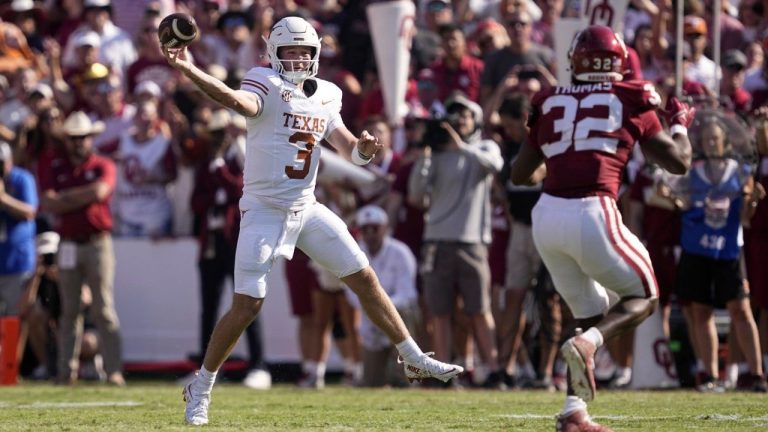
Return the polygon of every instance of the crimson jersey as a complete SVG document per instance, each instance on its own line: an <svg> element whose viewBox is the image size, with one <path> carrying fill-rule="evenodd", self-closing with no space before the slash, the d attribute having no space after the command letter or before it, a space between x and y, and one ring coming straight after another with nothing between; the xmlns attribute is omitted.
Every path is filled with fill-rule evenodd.
<svg viewBox="0 0 768 432"><path fill-rule="evenodd" d="M652 84L642 81L615 82L607 82L553 87L543 90L534 96L529 121L529 143L545 157L547 173L543 186L543 192L562 198L575 198L602 195L617 197L622 175L636 142L651 138L663 129L654 110L661 102Z"/></svg>

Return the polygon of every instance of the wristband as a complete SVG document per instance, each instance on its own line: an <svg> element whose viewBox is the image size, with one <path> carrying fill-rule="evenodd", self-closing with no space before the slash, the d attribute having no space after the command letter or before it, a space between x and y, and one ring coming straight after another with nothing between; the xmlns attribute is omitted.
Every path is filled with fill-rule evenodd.
<svg viewBox="0 0 768 432"><path fill-rule="evenodd" d="M373 159L373 155L367 157L358 150L360 149L356 149L352 152L351 156L351 160L354 164L362 166L367 164Z"/></svg>
<svg viewBox="0 0 768 432"><path fill-rule="evenodd" d="M684 126L680 124L675 124L670 127L670 131L671 135L679 134L683 135L687 137L688 135L688 129Z"/></svg>

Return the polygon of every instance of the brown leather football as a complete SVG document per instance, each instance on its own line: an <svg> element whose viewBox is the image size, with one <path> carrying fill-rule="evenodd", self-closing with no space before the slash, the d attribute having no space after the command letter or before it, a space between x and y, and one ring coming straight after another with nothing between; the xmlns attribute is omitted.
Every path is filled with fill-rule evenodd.
<svg viewBox="0 0 768 432"><path fill-rule="evenodd" d="M174 13L165 17L160 23L158 29L158 35L161 45L167 48L181 48L189 44L195 40L198 34L198 28L193 18L189 15L182 13Z"/></svg>

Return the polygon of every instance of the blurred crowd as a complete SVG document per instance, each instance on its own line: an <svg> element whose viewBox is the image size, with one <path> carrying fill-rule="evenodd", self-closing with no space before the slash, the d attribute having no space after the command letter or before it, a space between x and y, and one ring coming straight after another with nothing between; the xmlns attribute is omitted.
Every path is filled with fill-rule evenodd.
<svg viewBox="0 0 768 432"><path fill-rule="evenodd" d="M336 83L343 91L342 118L352 131L369 130L384 145L368 168L377 180L368 188L320 171L317 197L346 220L366 251L385 288L421 346L430 347L439 360L457 362L472 372L454 386L564 388L565 365L556 355L571 322L532 243L530 214L541 188L512 186L507 170L525 136L531 97L540 89L557 84L556 65L568 60L554 56L554 38L559 18L578 14L578 0L419 0L406 97L409 112L401 126L388 123L366 13L370 0L13 0L0 3L0 154L4 187L0 189L0 314L23 317L22 337L39 365L29 374L69 384L86 375L122 385L119 323L112 300L114 269L111 236L155 238L196 235L200 244L201 313L200 352L204 352L215 321L225 280L232 275L243 178L246 120L219 107L166 63L156 34L160 20L171 12L186 12L196 19L201 37L188 47L195 64L235 89L250 67L267 65L265 39L273 23L287 15L300 15L313 23L322 39L319 77ZM697 206L652 166L646 166L639 150L627 171L620 201L627 225L647 243L662 292L664 335L691 345L694 355L677 364L680 380L710 392L738 386L758 389L768 346L768 203L763 199L768 176L768 17L762 0L722 0L720 53L713 53L713 0L684 0L683 40L676 40L673 1L631 0L622 27L632 66L625 79L648 79L664 99L675 90L676 48L683 50L683 96L720 117L733 118L755 138L737 152L729 146L727 126L697 136L698 161L733 160L742 175L729 202L745 203L738 218L738 267L714 276L691 278L676 273L679 256L686 212ZM304 387L323 387L328 352L334 339L344 360L344 382L355 385L407 385L396 371L396 353L345 292L343 284L298 253L286 266L293 314L298 318ZM611 343L598 356L602 382L617 388L632 384L633 340L629 335ZM267 388L258 321L248 336L252 387ZM720 276L748 280L736 297L696 296ZM439 133L430 118L447 118L454 134ZM721 308L729 313L731 329L716 329ZM718 359L717 339L728 344L728 359ZM675 330L682 319L683 337Z"/></svg>

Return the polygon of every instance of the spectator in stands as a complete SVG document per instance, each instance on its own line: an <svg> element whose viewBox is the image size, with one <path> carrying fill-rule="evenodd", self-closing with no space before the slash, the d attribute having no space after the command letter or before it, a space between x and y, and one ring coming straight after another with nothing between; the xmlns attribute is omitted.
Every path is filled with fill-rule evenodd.
<svg viewBox="0 0 768 432"><path fill-rule="evenodd" d="M168 125L158 117L158 107L154 101L146 101L139 105L130 130L121 135L115 157L118 162L118 173L113 206L113 215L117 222L114 231L117 235L131 237L162 237L170 235L172 231L172 209L166 186L177 177L175 150L178 146L171 134Z"/></svg>
<svg viewBox="0 0 768 432"><path fill-rule="evenodd" d="M2 102L0 105L0 139L11 143L15 141L20 128L27 119L31 112L27 104L28 100L27 96L38 82L38 78L33 68L24 67L17 70L13 77L11 87L9 90L4 91Z"/></svg>
<svg viewBox="0 0 768 432"><path fill-rule="evenodd" d="M762 25L764 14L764 5L761 0L740 0L738 3L738 20L743 26L743 35L745 39L751 43L752 42L759 41L762 36L759 32Z"/></svg>
<svg viewBox="0 0 768 432"><path fill-rule="evenodd" d="M506 21L507 29L511 44L490 54L485 60L485 67L481 79L481 100L486 100L496 87L507 75L514 66L523 65L540 65L552 70L554 54L550 49L537 45L531 41L532 18L528 12L520 11L509 16Z"/></svg>
<svg viewBox="0 0 768 432"><path fill-rule="evenodd" d="M15 316L19 314L18 309L22 293L25 289L36 267L35 243L35 219L38 203L37 189L34 177L25 169L14 166L13 155L10 145L4 141L0 141L0 316Z"/></svg>
<svg viewBox="0 0 768 432"><path fill-rule="evenodd" d="M315 261L311 261L310 266L317 274L318 288L312 292L313 310L317 340L316 351L311 358L316 363L317 368L314 374L310 374L304 382L298 384L303 387L319 389L324 387L326 367L333 337L344 361L344 377L342 383L346 385L357 385L362 377L362 371L359 327L362 312L352 304L345 293L345 284L336 276ZM315 190L317 200L325 205L345 221L354 213L356 205L354 192L348 185L322 179Z"/></svg>
<svg viewBox="0 0 768 432"><path fill-rule="evenodd" d="M139 38L147 19L158 18L162 18L175 11L175 0L112 0L111 4L115 25L126 31L130 35Z"/></svg>
<svg viewBox="0 0 768 432"><path fill-rule="evenodd" d="M691 54L690 61L690 65L684 70L685 78L701 83L710 90L714 90L715 86L715 63L704 54L708 44L707 40L708 28L706 23L703 18L697 16L689 15L684 18L683 30L685 43L690 46Z"/></svg>
<svg viewBox="0 0 768 432"><path fill-rule="evenodd" d="M37 53L41 53L44 51L43 42L41 31L45 26L45 18L43 10L40 5L31 0L14 0L10 2L9 9L4 15L3 19L16 25L22 32L26 38L28 45Z"/></svg>
<svg viewBox="0 0 768 432"><path fill-rule="evenodd" d="M30 68L37 69L37 62L33 51L31 50L23 33L18 27L11 23L4 22L0 19L0 74L14 74L21 68Z"/></svg>
<svg viewBox="0 0 768 432"><path fill-rule="evenodd" d="M457 297L463 298L464 310L469 317L481 357L491 372L487 384L495 387L501 385L503 376L498 363L493 320L490 310L490 273L487 248L491 241L490 210L490 197L493 175L500 171L503 161L497 144L489 140L482 140L478 137L482 119L482 109L460 93L448 100L445 105L449 120L426 132L424 154L416 163L409 180L409 201L428 203L421 269L427 305L435 331L433 342L437 360L451 361L451 323Z"/></svg>
<svg viewBox="0 0 768 432"><path fill-rule="evenodd" d="M115 184L115 167L112 161L93 154L92 138L104 127L98 123L94 124L84 112L73 112L63 124L66 152L52 162L49 168L40 172L41 208L57 216L57 231L62 239L59 249L60 288L62 311L60 322L57 382L64 384L76 383L83 320L80 301L83 284L87 283L93 294L93 317L99 333L102 354L108 382L120 386L126 384L121 371L122 363L119 323L114 306L113 284L114 280L114 254L110 232L112 225L109 203Z"/></svg>
<svg viewBox="0 0 768 432"><path fill-rule="evenodd" d="M349 124L352 123L357 113L358 107L361 101L362 86L359 80L347 69L341 64L343 53L338 41L335 37L329 34L325 34L321 36L321 43L320 60L322 67L319 69L317 77L336 83L342 91L342 106L341 115L343 120Z"/></svg>
<svg viewBox="0 0 768 432"><path fill-rule="evenodd" d="M643 79L653 82L660 77L662 73L659 63L655 57L655 53L653 43L653 30L650 25L639 25L635 32L635 37L631 45L637 54L640 64L640 68Z"/></svg>
<svg viewBox="0 0 768 432"><path fill-rule="evenodd" d="M740 238L742 220L749 220L754 213L753 204L765 197L765 191L755 185L748 165L734 159L727 137L728 127L716 118L703 120L700 145L704 158L695 162L687 178L688 196L677 197L683 200L683 211L681 244L683 249L678 270L677 293L681 299L692 302L693 335L698 338L698 347L707 375L697 388L703 392L723 392L722 385L715 379L718 375L718 342L712 309L726 307L733 323L736 339L745 357L753 378L753 391L768 392L761 362L758 335L739 261L741 251Z"/></svg>
<svg viewBox="0 0 768 432"><path fill-rule="evenodd" d="M205 352L218 316L220 303L227 278L233 280L235 253L239 229L240 215L238 203L242 193L243 179L243 163L237 141L239 130L232 126L232 114L225 110L215 111L207 124L208 155L198 164L195 174L195 183L190 206L199 220L198 239L200 245L198 261L201 295L200 354ZM261 323L258 316L245 330L249 353L249 372L243 382L245 386L255 389L267 389L271 387L271 377L264 362Z"/></svg>
<svg viewBox="0 0 768 432"><path fill-rule="evenodd" d="M538 45L545 46L553 50L555 49L554 44L554 35L557 31L557 23L563 12L565 0L542 0L540 4L542 11L542 17L534 23L531 35L532 41Z"/></svg>
<svg viewBox="0 0 768 432"><path fill-rule="evenodd" d="M146 22L137 36L137 42L138 58L128 68L126 74L126 88L128 92L133 93L140 82L147 81L151 81L158 85L162 89L168 90L179 79L179 73L167 64L162 53L157 33L157 29L159 24L159 19Z"/></svg>
<svg viewBox="0 0 768 432"><path fill-rule="evenodd" d="M719 33L721 55L727 51L734 49L741 49L750 41L746 38L744 25L735 17L731 15L728 9L729 3L727 0L723 1L718 2L721 6L720 19L720 35ZM710 27L714 29L714 0L701 0L704 6L705 12L703 16ZM709 35L711 50L715 48L712 41L715 35Z"/></svg>
<svg viewBox="0 0 768 432"><path fill-rule="evenodd" d="M768 254L768 200L764 199L759 201L754 209L754 214L749 224L745 224L745 243L744 249L747 273L751 295L751 302L759 312L758 332L762 351L763 364L768 366L768 268L765 264L765 258ZM755 120L758 157L758 176L759 182L756 187L762 186L763 190L768 189L768 127L768 107L764 106L757 110Z"/></svg>
<svg viewBox="0 0 768 432"><path fill-rule="evenodd" d="M476 27L471 39L475 46L470 48L471 54L480 59L484 59L493 52L501 49L509 44L509 38L503 25L499 24L496 20L489 18L479 22Z"/></svg>
<svg viewBox="0 0 768 432"><path fill-rule="evenodd" d="M761 41L757 41L749 44L744 50L747 60L746 75L749 76L755 73L759 73L762 69L765 58L765 55L763 51L763 45ZM745 85L746 83L746 76L745 78Z"/></svg>
<svg viewBox="0 0 768 432"><path fill-rule="evenodd" d="M407 245L389 236L389 223L387 214L382 208L375 206L366 206L357 211L356 224L361 234L361 247L370 261L372 266L379 276L382 285L409 329L414 334L419 325L420 317L416 287L416 258ZM361 386L378 387L386 385L401 386L406 385L404 377L399 371L396 352L384 334L364 315L360 328L363 368Z"/></svg>
<svg viewBox="0 0 768 432"><path fill-rule="evenodd" d="M418 23L418 30L413 39L412 50L413 61L415 70L420 70L427 67L436 61L440 54L440 40L439 29L442 25L446 25L454 22L454 18L452 6L450 0L427 0L424 4L425 6L423 18L423 25Z"/></svg>
<svg viewBox="0 0 768 432"><path fill-rule="evenodd" d="M366 130L377 139L382 146L370 164L366 165L365 168L374 172L377 176L386 180L381 182L381 187L366 193L365 196L359 197L360 201L365 204L371 204L382 205L388 194L397 172L400 166L400 155L393 150L393 131L383 116L375 115L367 118L363 125L363 130Z"/></svg>
<svg viewBox="0 0 768 432"><path fill-rule="evenodd" d="M103 123L104 131L94 137L93 145L97 152L104 154L112 154L118 150L120 137L132 128L137 110L135 105L127 103L125 99L125 91L121 81L117 76L113 75L104 78L87 81L83 88L94 89L94 94L88 94L94 108L91 117Z"/></svg>
<svg viewBox="0 0 768 432"><path fill-rule="evenodd" d="M221 15L217 22L217 28L221 36L214 45L211 57L211 62L222 66L229 72L236 70L240 66L239 56L244 45L251 37L251 32L254 24L251 16L244 12L240 11L229 10Z"/></svg>
<svg viewBox="0 0 768 432"><path fill-rule="evenodd" d="M747 62L746 56L740 50L729 50L723 55L722 62L722 79L720 87L721 104L727 111L734 112L742 116L746 116L751 110L752 97L743 87L745 77Z"/></svg>
<svg viewBox="0 0 768 432"><path fill-rule="evenodd" d="M462 29L457 24L447 24L438 28L443 54L430 68L433 74L433 83L436 87L438 100L444 101L452 92L457 90L462 92L475 102L479 102L480 90L480 79L483 69L483 62L467 53L466 38Z"/></svg>
<svg viewBox="0 0 768 432"><path fill-rule="evenodd" d="M83 0L83 22L72 34L64 50L62 61L66 67L75 65L74 48L73 41L77 40L82 33L95 32L99 39L99 61L106 65L116 73L123 77L129 65L135 61L137 57L136 51L131 36L126 32L115 25L111 20L112 10L110 0Z"/></svg>
<svg viewBox="0 0 768 432"><path fill-rule="evenodd" d="M60 109L56 107L52 107L44 110L38 115L38 120L35 127L28 130L26 136L19 140L19 165L33 173L37 179L40 175L39 171L40 167L49 167L52 159L57 156L59 152L63 150L63 145L60 134L60 129L63 122L63 116Z"/></svg>

